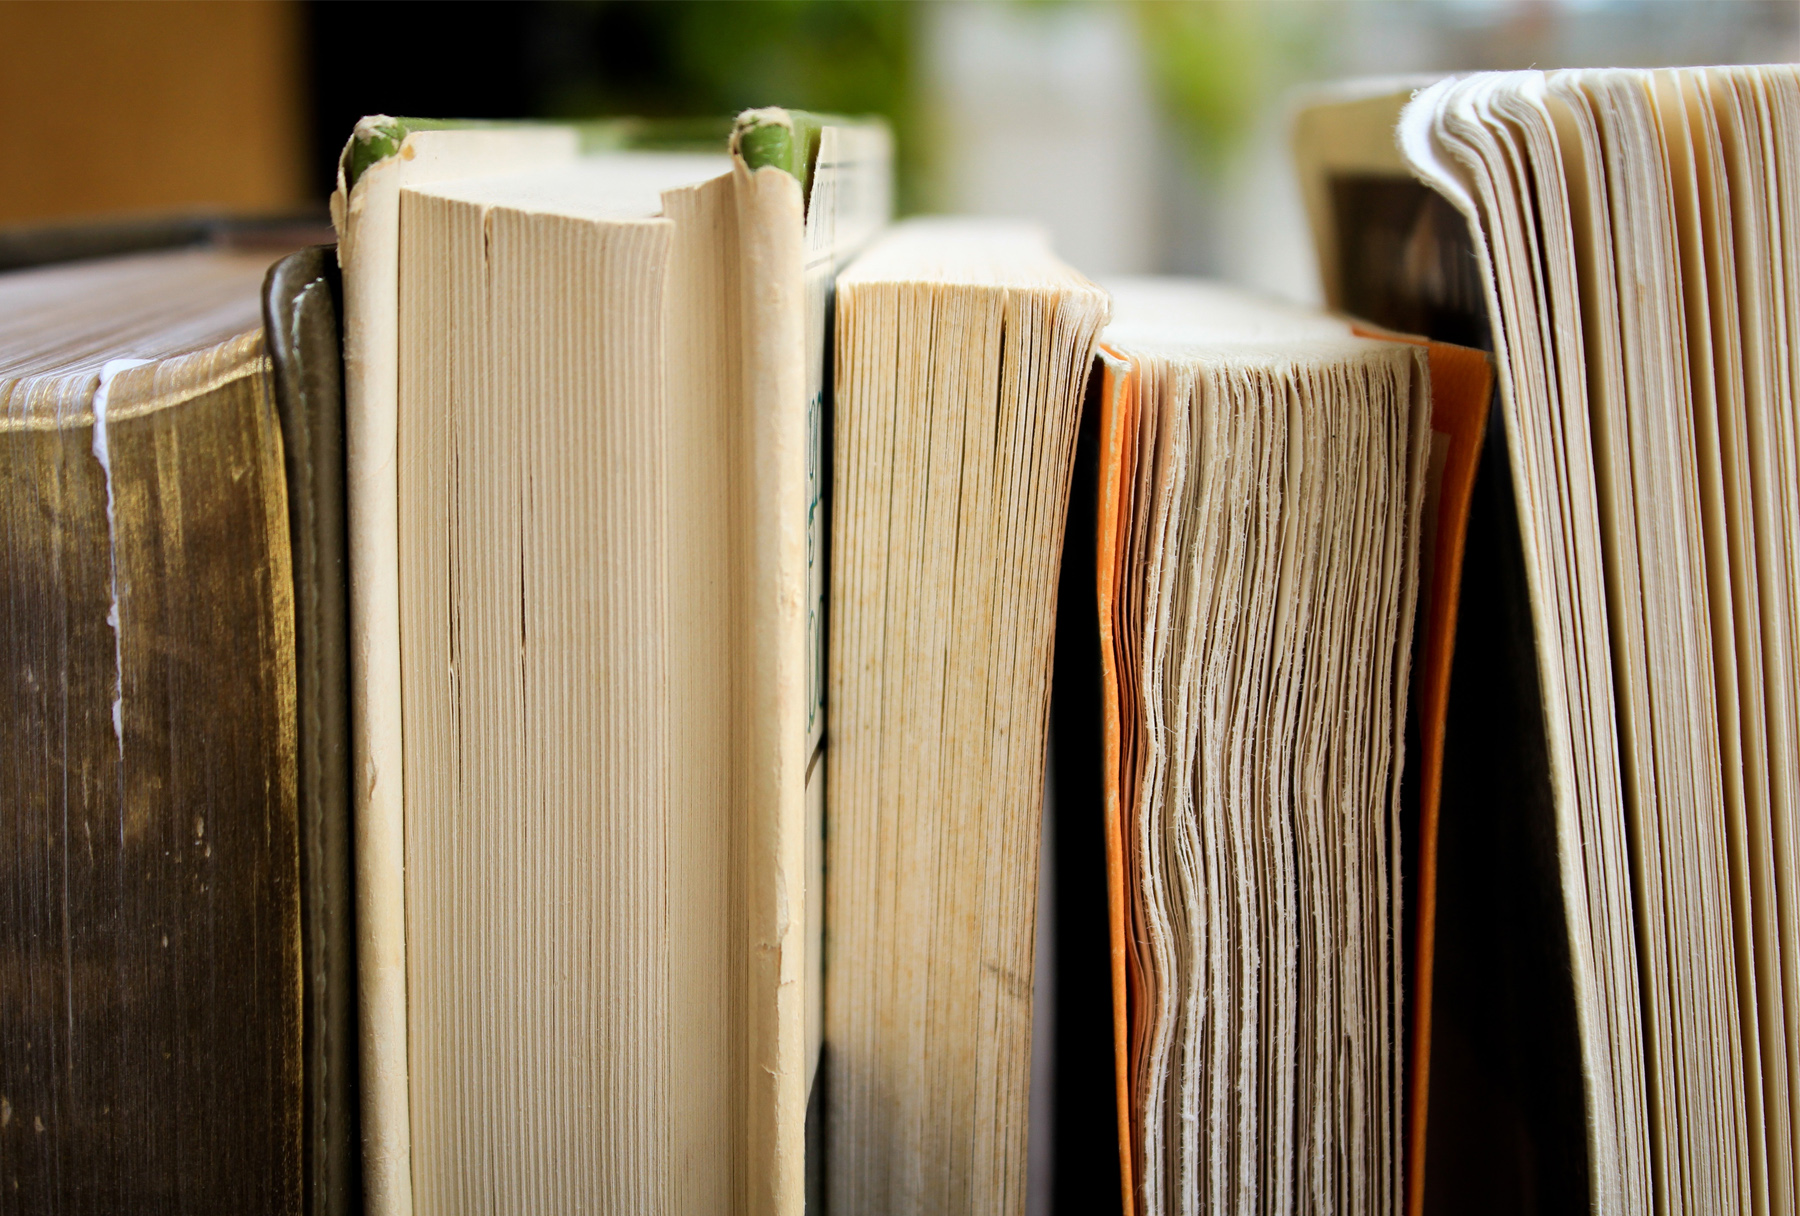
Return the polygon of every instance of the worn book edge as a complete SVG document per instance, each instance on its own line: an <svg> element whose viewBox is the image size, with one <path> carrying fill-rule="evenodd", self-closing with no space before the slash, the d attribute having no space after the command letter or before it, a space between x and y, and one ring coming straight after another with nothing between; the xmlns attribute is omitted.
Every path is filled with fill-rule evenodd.
<svg viewBox="0 0 1800 1216"><path fill-rule="evenodd" d="M409 1216L412 1210L406 1016L403 759L400 672L397 434L400 194L409 185L565 163L579 153L579 135L572 127L406 122L379 115L362 119L341 157L331 208L343 277L343 341L350 589L350 658L360 1070L365 1204L372 1216Z"/></svg>

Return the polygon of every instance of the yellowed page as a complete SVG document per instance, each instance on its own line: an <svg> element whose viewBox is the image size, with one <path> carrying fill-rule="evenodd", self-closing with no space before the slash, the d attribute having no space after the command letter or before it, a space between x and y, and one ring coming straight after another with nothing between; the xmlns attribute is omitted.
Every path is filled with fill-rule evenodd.
<svg viewBox="0 0 1800 1216"><path fill-rule="evenodd" d="M573 159L577 151L575 133L567 128L414 131L392 155L365 170L352 188L341 165L332 207L344 277L344 341L350 552L351 720L353 724L357 938L365 1201L371 1216L409 1216L412 1209L407 1092L403 808L395 429L396 423L400 189L404 186Z"/></svg>

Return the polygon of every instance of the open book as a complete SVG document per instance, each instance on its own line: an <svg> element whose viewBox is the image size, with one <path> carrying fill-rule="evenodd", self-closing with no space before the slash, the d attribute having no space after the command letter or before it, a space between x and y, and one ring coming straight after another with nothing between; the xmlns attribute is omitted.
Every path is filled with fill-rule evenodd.
<svg viewBox="0 0 1800 1216"><path fill-rule="evenodd" d="M818 1050L823 536L821 446L827 301L837 266L887 220L889 146L884 128L755 110L740 118L730 144L705 152L583 151L581 130L365 120L345 151L334 207L345 280L359 925L368 1196L375 1213L451 1210L473 1195L506 1210L655 1209L798 1213L804 1200L804 1118Z"/></svg>
<svg viewBox="0 0 1800 1216"><path fill-rule="evenodd" d="M1792 557L1800 479L1794 424L1794 218L1800 199L1800 74L1778 67L1487 74L1411 90L1379 85L1322 100L1301 116L1297 147L1330 303L1378 323L1482 345L1495 353L1501 410L1474 498L1466 614L1452 682L1440 876L1439 960L1428 1119L1413 1181L1413 1210L1590 1206L1597 1211L1794 1211L1800 1022L1800 859L1793 830L1800 676L1791 658L1800 594Z"/></svg>

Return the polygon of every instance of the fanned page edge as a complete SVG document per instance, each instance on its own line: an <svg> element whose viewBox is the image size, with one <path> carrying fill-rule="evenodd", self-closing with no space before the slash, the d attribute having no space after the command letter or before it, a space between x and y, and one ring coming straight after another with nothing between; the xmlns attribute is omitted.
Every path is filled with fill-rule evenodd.
<svg viewBox="0 0 1800 1216"><path fill-rule="evenodd" d="M1401 153L1415 178L1444 198L1466 222L1477 259L1492 340L1498 402L1508 444L1508 465L1516 492L1528 488L1518 403L1494 256L1473 181L1440 142L1440 128L1467 80L1451 77L1420 91L1402 111L1396 134ZM1596 1081L1604 1080L1594 1065L1598 1038L1606 1032L1590 1024L1596 1015L1589 1010L1599 970L1584 928L1589 921L1578 807L1573 804L1576 778L1567 749L1555 746L1559 730L1546 710L1544 717L1551 793L1557 832L1558 869L1565 901L1576 896L1579 906L1564 909L1572 963L1578 1039L1583 1069L1583 1088L1590 1113L1595 1105ZM1626 1152L1615 1125L1591 1116L1586 1120L1592 1207L1599 1212L1627 1211ZM1556 636L1554 611L1539 583L1544 564L1533 529L1520 527L1534 634L1539 638ZM1539 646L1538 674L1546 694L1561 683L1544 648ZM1616 1110L1616 1092L1604 1093L1606 1109Z"/></svg>
<svg viewBox="0 0 1800 1216"><path fill-rule="evenodd" d="M1437 780L1441 768L1444 706L1447 696L1450 652L1454 641L1456 595L1471 492L1491 400L1492 370L1485 353L1353 323L1346 328L1359 337L1423 347L1430 373L1429 426L1418 426L1413 472L1423 502L1415 504L1415 528L1429 512L1436 523L1433 537L1411 541L1422 553L1428 540L1435 560L1427 591L1426 662L1406 687L1420 685L1429 720L1422 763L1430 767L1431 814L1421 814L1421 835L1435 829ZM1128 1067L1131 995L1126 973L1128 923L1124 907L1126 813L1122 776L1123 694L1114 643L1121 512L1128 506L1122 484L1131 474L1140 370L1134 357L1104 344L1097 354L1095 373L1101 377L1100 478L1097 502L1096 585L1102 662L1103 787L1114 1020L1115 1073L1123 1212L1136 1213L1132 1104ZM1423 1144L1422 1094L1416 1092L1404 1111L1407 1144ZM1424 916L1415 961L1429 982L1429 915ZM1426 485L1432 439L1442 443L1441 484ZM1412 1177L1417 1157L1409 1153L1405 1183L1409 1195L1422 1186L1422 1170ZM1429 1038L1415 1035L1406 1056L1415 1062L1428 1051ZM1434 852L1434 841L1420 840L1421 854ZM1397 749L1394 784L1402 765Z"/></svg>
<svg viewBox="0 0 1800 1216"><path fill-rule="evenodd" d="M1412 1019L1407 1046L1405 1163L1406 1209L1410 1216L1422 1216L1424 1207L1435 940L1437 842L1449 683L1453 663L1462 567L1474 481L1484 443L1494 384L1494 370L1485 352L1353 322L1355 333L1371 338L1426 347L1430 372L1430 469L1427 474L1421 526L1430 521L1432 532L1421 535L1421 552L1431 563L1420 570L1418 665L1411 680L1417 696L1420 737L1415 930L1409 998Z"/></svg>
<svg viewBox="0 0 1800 1216"><path fill-rule="evenodd" d="M330 204L343 274L343 336L350 603L351 740L353 753L355 886L364 1195L370 1216L412 1216L406 1017L404 865L396 437L398 373L399 205L402 186L572 161L578 153L578 133L571 127L414 130L388 155L362 169L351 186L348 176L357 135L347 144Z"/></svg>
<svg viewBox="0 0 1800 1216"><path fill-rule="evenodd" d="M1399 791L1404 755L1406 708L1415 686L1411 660L1422 581L1423 525L1436 395L1428 378L1441 358L1452 368L1442 424L1457 430L1460 494L1445 494L1442 515L1451 525L1437 543L1441 551L1453 542L1458 558L1491 386L1486 357L1481 352L1353 325L1314 314L1342 334L1302 330L1293 340L1225 341L1215 349L1205 342L1178 342L1188 357L1255 358L1314 349L1322 358L1344 357L1376 343L1404 347L1414 368L1405 459L1409 504L1405 509L1404 576L1396 590L1399 612L1391 669L1394 718L1389 768L1380 815L1394 865L1398 866ZM1127 806L1122 771L1125 697L1121 670L1111 647L1116 635L1120 552L1115 533L1129 525L1123 514L1130 506L1124 484L1132 479L1142 365L1126 346L1129 336L1101 346L1095 369L1102 381L1096 575L1102 659L1103 775L1116 1056L1126 1056L1134 1005L1143 999L1126 977L1130 932L1122 898L1127 870L1123 820L1136 812ZM1137 1113L1123 1064L1115 1079L1120 1103L1121 1201L1126 1216L1144 1210L1135 1185L1144 1147L1135 1140ZM1406 1052L1394 1050L1385 1080L1395 1101L1391 1123L1380 1134L1398 1151L1408 1130L1405 1091ZM1397 1196L1407 1184L1400 1151L1383 1152L1385 1183ZM1396 982L1404 968L1405 948L1397 944L1390 954ZM1396 888L1386 911L1397 927L1401 904ZM1152 342L1176 341L1167 333L1144 336ZM1460 572L1460 560L1444 563L1447 573ZM1303 323L1308 314L1294 309L1293 322Z"/></svg>

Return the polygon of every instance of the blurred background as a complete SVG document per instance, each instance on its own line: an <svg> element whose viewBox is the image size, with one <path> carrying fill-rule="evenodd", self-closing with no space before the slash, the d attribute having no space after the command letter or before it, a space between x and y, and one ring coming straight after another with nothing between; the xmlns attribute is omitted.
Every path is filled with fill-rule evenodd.
<svg viewBox="0 0 1800 1216"><path fill-rule="evenodd" d="M342 140L363 113L472 117L582 117L612 114L720 115L767 103L888 116L899 138L901 210L1035 216L1050 227L1062 256L1092 275L1158 271L1209 273L1295 299L1318 294L1287 159L1285 121L1297 89L1342 77L1496 68L1790 61L1800 56L1800 5L1790 0L1058 0L759 0L573 0L495 4L0 2L0 224L41 223L109 213L182 210L277 211L323 204Z"/></svg>

